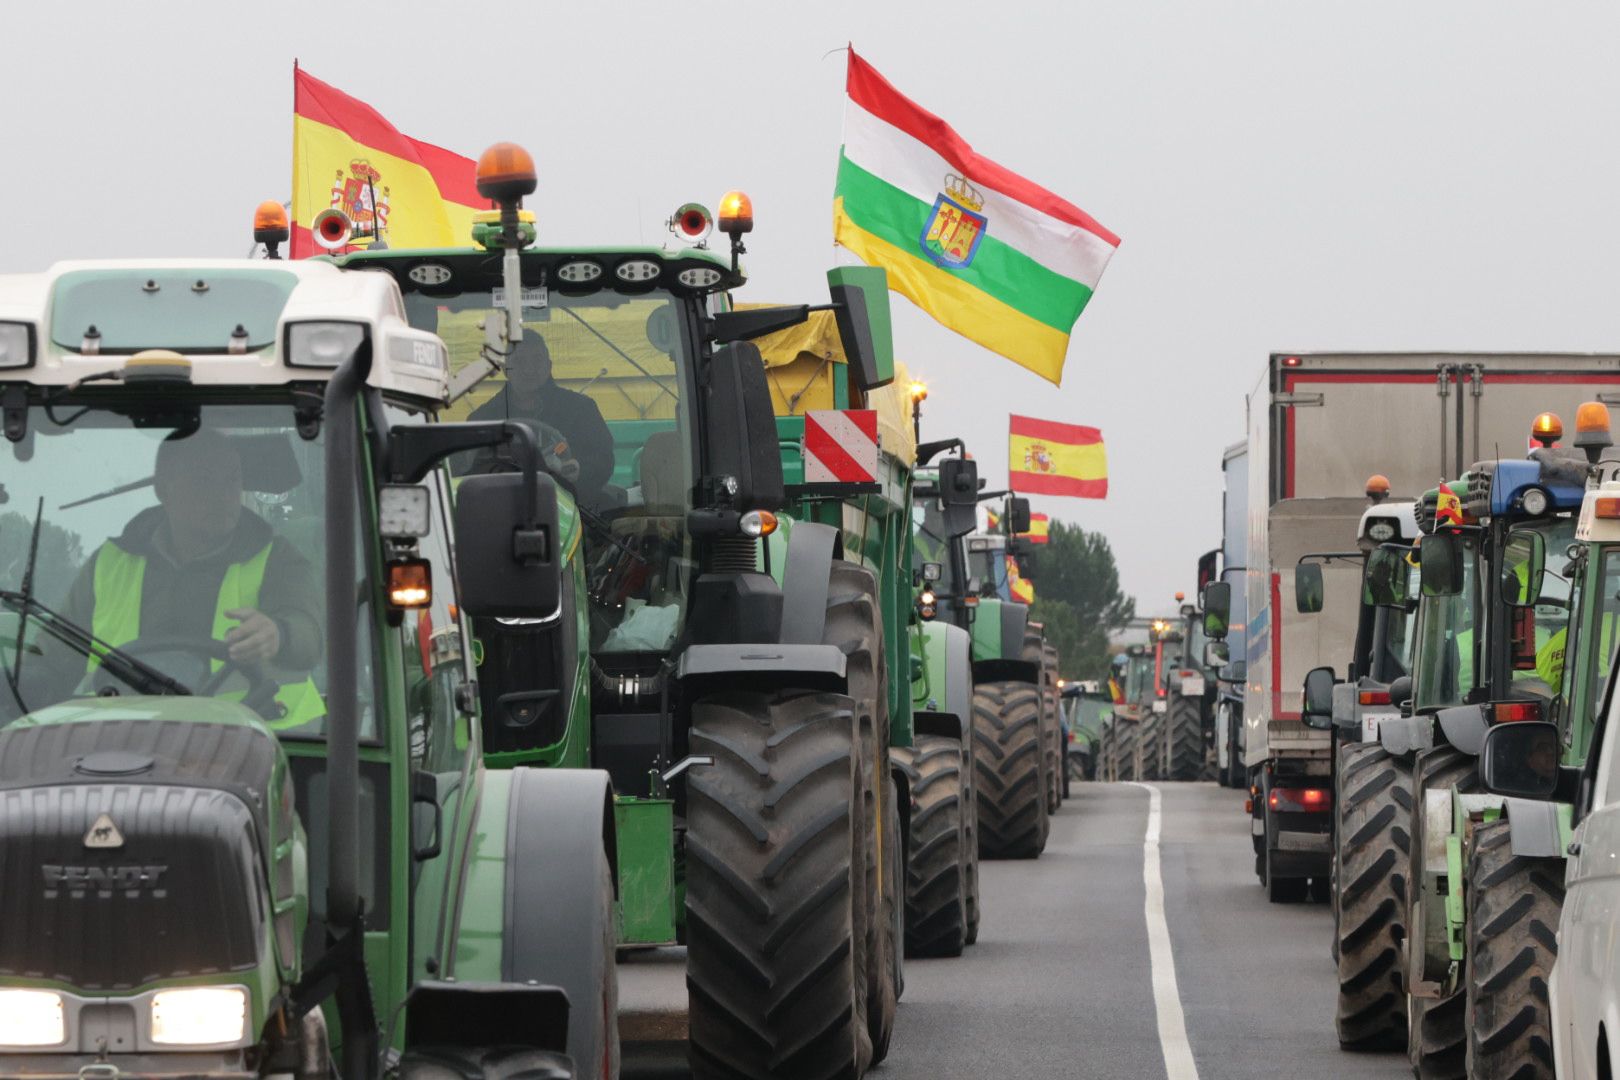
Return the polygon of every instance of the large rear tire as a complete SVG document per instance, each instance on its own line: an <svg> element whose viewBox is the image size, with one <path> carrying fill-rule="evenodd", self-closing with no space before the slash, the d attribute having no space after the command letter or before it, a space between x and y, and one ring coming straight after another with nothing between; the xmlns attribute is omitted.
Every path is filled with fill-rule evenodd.
<svg viewBox="0 0 1620 1080"><path fill-rule="evenodd" d="M914 748L895 750L895 757L908 778L911 791L911 829L905 892L905 944L907 957L959 957L966 944L967 910L967 853L964 814L966 800L961 741L946 736L924 735L916 737Z"/></svg>
<svg viewBox="0 0 1620 1080"><path fill-rule="evenodd" d="M1515 856L1511 849L1511 822L1501 819L1474 826L1467 878L1467 1011L1470 1021L1466 1066L1470 1080L1515 1080L1526 1077L1551 1077L1554 1073L1548 979L1557 954L1556 934L1564 895L1563 860Z"/></svg>
<svg viewBox="0 0 1620 1080"><path fill-rule="evenodd" d="M1446 745L1420 754L1414 769L1412 847L1407 879L1406 925L1408 934L1405 948L1409 964L1417 960L1427 944L1421 937L1426 920L1420 906L1424 903L1446 903L1445 896L1422 897L1422 817L1426 791L1455 789L1467 793L1478 787L1477 760ZM1463 1080L1466 1076L1468 1029L1465 988L1461 988L1446 998L1409 997L1409 1058L1417 1080ZM1464 883L1454 882L1450 885L1461 888Z"/></svg>
<svg viewBox="0 0 1620 1080"><path fill-rule="evenodd" d="M1039 686L1027 682L1001 681L978 684L974 693L974 750L978 816L977 821L979 853L985 858L1035 858L1044 850L1046 817L1040 765L1042 757Z"/></svg>
<svg viewBox="0 0 1620 1080"><path fill-rule="evenodd" d="M1168 779L1174 781L1195 781L1201 779L1204 767L1205 751L1200 700L1177 695L1171 701L1167 718L1169 746L1169 762Z"/></svg>
<svg viewBox="0 0 1620 1080"><path fill-rule="evenodd" d="M1406 996L1401 982L1400 951L1405 935L1406 876L1410 857L1412 800L1410 763L1394 756L1377 743L1343 745L1339 752L1334 893L1339 987L1335 1023L1341 1047L1350 1050L1401 1049L1405 1044L1407 1032Z"/></svg>
<svg viewBox="0 0 1620 1080"><path fill-rule="evenodd" d="M856 969L864 962L856 946L855 909L865 901L856 891L858 760L856 707L843 695L788 690L772 693L724 692L693 705L691 752L713 756L715 763L690 772L686 870L690 1061L695 1079L859 1077L872 1052L862 1010L865 991Z"/></svg>
<svg viewBox="0 0 1620 1080"><path fill-rule="evenodd" d="M1414 1077L1418 1080L1466 1080L1466 1038L1464 1032L1466 1025L1466 994L1458 993L1447 998L1433 999L1408 996L1409 1028L1408 1051Z"/></svg>
<svg viewBox="0 0 1620 1080"><path fill-rule="evenodd" d="M1138 735L1140 779L1144 781L1157 781L1164 778L1163 764L1165 728L1165 713L1152 711L1151 704L1140 724Z"/></svg>
<svg viewBox="0 0 1620 1080"><path fill-rule="evenodd" d="M569 1056L523 1046L471 1047L444 1045L427 1045L412 1048L401 1056L397 1069L399 1080L534 1080L575 1080L577 1073Z"/></svg>
<svg viewBox="0 0 1620 1080"><path fill-rule="evenodd" d="M1058 686L1058 656L1056 647L1042 640L1042 684L1043 704L1048 721L1046 753L1048 782L1047 805L1049 814L1054 813L1061 807L1064 796L1062 779L1065 773L1064 750L1062 735L1061 698Z"/></svg>
<svg viewBox="0 0 1620 1080"><path fill-rule="evenodd" d="M1116 767L1116 781L1133 781L1139 779L1137 772L1137 752L1140 739L1141 722L1136 720L1116 721L1115 759Z"/></svg>

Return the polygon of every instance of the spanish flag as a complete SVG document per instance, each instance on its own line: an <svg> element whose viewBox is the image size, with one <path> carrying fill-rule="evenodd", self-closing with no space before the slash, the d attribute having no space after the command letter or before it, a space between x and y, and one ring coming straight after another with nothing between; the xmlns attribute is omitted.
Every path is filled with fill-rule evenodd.
<svg viewBox="0 0 1620 1080"><path fill-rule="evenodd" d="M1009 485L1012 490L1024 493L1101 499L1107 496L1107 466L1104 442L1099 429L1011 415L1009 430Z"/></svg>
<svg viewBox="0 0 1620 1080"><path fill-rule="evenodd" d="M1092 295L1120 239L1077 206L974 151L945 121L908 99L851 49L847 67L844 137L834 192L834 240L868 265L885 267L892 287L945 326L1058 385L1061 381L1070 332Z"/></svg>
<svg viewBox="0 0 1620 1080"><path fill-rule="evenodd" d="M1442 482L1438 485L1437 494L1435 520L1436 525L1448 525L1460 527L1464 525L1463 513L1460 498L1447 484Z"/></svg>
<svg viewBox="0 0 1620 1080"><path fill-rule="evenodd" d="M1043 513L1031 513L1031 526L1028 532L1019 535L1030 544L1048 544L1050 537L1050 521L1049 516Z"/></svg>
<svg viewBox="0 0 1620 1080"><path fill-rule="evenodd" d="M490 205L476 193L474 160L402 134L369 105L309 75L295 65L293 180L291 253L294 259L319 254L325 250L315 243L309 228L315 216L330 207L342 210L352 222L354 242L366 246L379 236L392 248L448 247L469 245L473 213Z"/></svg>
<svg viewBox="0 0 1620 1080"><path fill-rule="evenodd" d="M1032 582L1022 578L1018 568L1016 558L1008 553L1005 557L1006 570L1009 586L1009 592L1013 600L1026 604L1032 604L1035 599L1035 590Z"/></svg>

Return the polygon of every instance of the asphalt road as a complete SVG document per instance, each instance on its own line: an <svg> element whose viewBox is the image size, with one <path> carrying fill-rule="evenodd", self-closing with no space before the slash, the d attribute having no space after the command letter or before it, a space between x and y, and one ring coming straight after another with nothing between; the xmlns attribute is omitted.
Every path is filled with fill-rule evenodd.
<svg viewBox="0 0 1620 1080"><path fill-rule="evenodd" d="M1149 791L1129 784L1080 784L1055 820L1047 851L1038 861L983 863L983 920L979 942L958 960L908 961L905 993L890 1059L870 1074L879 1080L1166 1077L1144 904L1144 837L1148 819ZM1332 916L1325 905L1268 905L1256 881L1241 794L1208 784L1162 784L1159 852L1165 914L1181 1009L1197 1080L1252 1080L1270 1077L1394 1078L1411 1076L1403 1054L1344 1054L1333 1034L1334 970L1329 951ZM639 1016L626 1035L655 1029L656 1006L684 997L678 950L621 967L622 1005ZM666 1053L650 1056L627 1045L627 1076L678 1075ZM658 1056L663 1060L654 1072L632 1067ZM1184 1066L1172 1080L1193 1080Z"/></svg>

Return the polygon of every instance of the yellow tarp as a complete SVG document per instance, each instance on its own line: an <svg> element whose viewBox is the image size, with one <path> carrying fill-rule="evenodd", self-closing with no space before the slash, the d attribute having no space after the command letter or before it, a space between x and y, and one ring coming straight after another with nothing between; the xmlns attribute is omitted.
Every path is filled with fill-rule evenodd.
<svg viewBox="0 0 1620 1080"><path fill-rule="evenodd" d="M802 416L806 411L836 408L832 375L834 364L848 364L832 311L812 311L805 323L756 339L764 361L777 416ZM904 365L897 360L895 381L864 396L852 386L850 408L874 408L878 413L880 448L909 464L914 463L916 450L909 387L910 380ZM744 304L739 309L772 306L765 304Z"/></svg>

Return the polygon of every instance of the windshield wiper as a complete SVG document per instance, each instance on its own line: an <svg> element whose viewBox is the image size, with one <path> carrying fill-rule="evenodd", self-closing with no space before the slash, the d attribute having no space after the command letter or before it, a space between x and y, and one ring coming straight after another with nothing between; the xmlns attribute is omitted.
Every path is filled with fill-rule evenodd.
<svg viewBox="0 0 1620 1080"><path fill-rule="evenodd" d="M0 606L17 613L24 622L31 617L38 621L42 630L87 658L95 658L102 667L140 693L190 696L193 692L189 687L113 645L98 638L61 614L16 591L0 590Z"/></svg>

